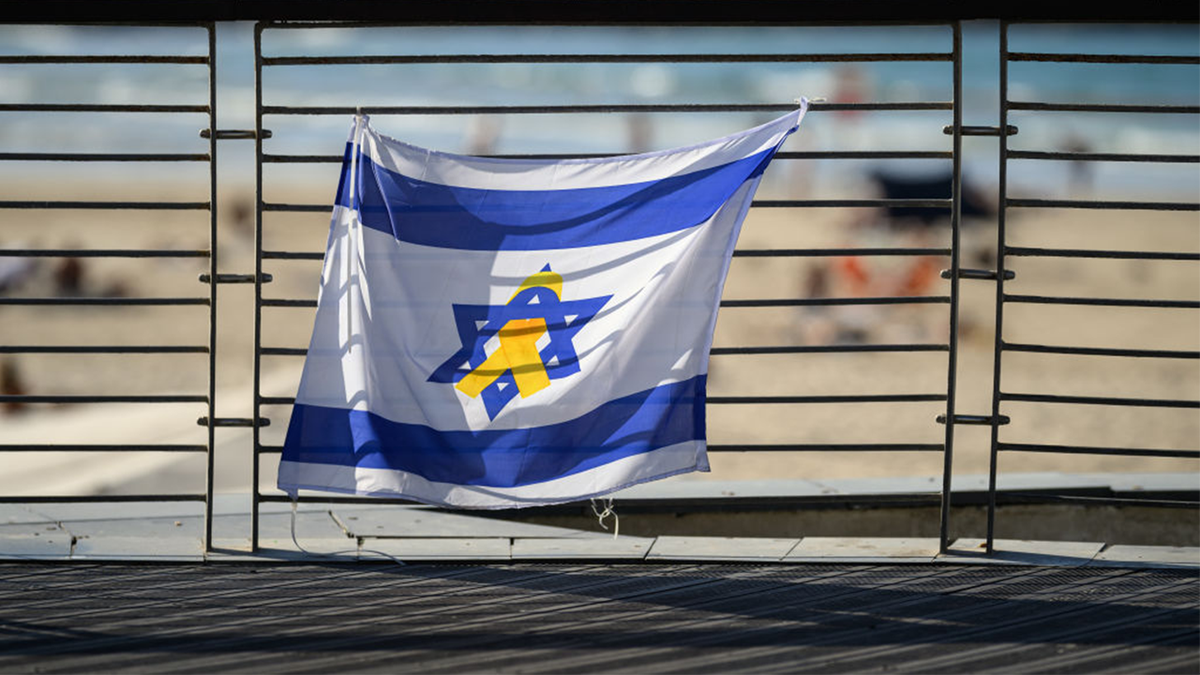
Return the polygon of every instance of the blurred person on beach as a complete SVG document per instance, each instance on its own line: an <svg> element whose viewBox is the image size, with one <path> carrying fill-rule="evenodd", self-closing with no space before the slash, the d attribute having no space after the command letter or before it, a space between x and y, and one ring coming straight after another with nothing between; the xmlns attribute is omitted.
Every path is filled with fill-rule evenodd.
<svg viewBox="0 0 1200 675"><path fill-rule="evenodd" d="M0 361L0 395L9 396L22 396L28 394L28 389L24 381L15 357ZM25 404L19 401L9 401L4 403L3 410L9 414L16 414L25 411Z"/></svg>

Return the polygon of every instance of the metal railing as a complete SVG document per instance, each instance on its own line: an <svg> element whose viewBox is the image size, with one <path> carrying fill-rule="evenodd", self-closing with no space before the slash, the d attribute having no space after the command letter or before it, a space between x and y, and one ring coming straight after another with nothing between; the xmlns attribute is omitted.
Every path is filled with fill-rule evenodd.
<svg viewBox="0 0 1200 675"><path fill-rule="evenodd" d="M23 330L24 341L0 343L0 358L49 357L86 369L86 357L122 359L118 373L148 372L160 366L141 357L204 354L207 370L190 379L204 388L202 393L127 393L124 378L91 377L73 393L28 393L14 381L0 395L0 407L15 409L25 406L119 404L158 406L165 404L202 404L207 413L196 422L207 430L207 441L194 443L137 442L99 443L84 439L39 443L6 443L0 446L0 456L24 453L194 453L206 457L202 490L191 492L145 492L115 495L0 495L0 503L191 501L211 506L213 494L212 448L215 420L216 311L217 246L216 137L208 135L207 152L151 152L140 142L134 151L43 151L46 142L28 144L37 150L0 152L0 162L9 178L39 168L81 164L96 176L106 167L119 166L121 179L126 185L141 185L164 165L206 164L207 175L195 182L208 196L199 201L139 197L127 199L71 199L72 193L88 181L59 180L62 168L46 184L54 188L54 197L0 200L0 210L7 225L16 222L22 227L0 245L0 256L32 272L38 265L55 260L61 278L54 295L46 295L47 286L0 296L0 322L35 327L71 311L70 330L59 336ZM0 69L35 68L44 81L99 77L106 66L172 68L182 72L203 67L206 76L197 80L196 103L0 102L0 119L11 124L15 116L38 113L37 135L52 139L55 127L95 128L90 120L104 115L133 137L146 117L202 116L205 128L216 128L216 30L213 22L190 24L162 24L155 28L172 32L183 50L203 51L200 55L135 53L70 55L0 54ZM44 226L52 214L78 214L70 225L95 240L94 230L111 229L114 219L97 219L97 213L118 212L127 217L177 211L205 213L207 248L37 247L13 247L14 242L47 236ZM100 259L127 260L145 265L191 259L206 261L208 273L199 276L208 289L204 294L137 296L116 289L87 288L89 264ZM173 318L158 310L177 307L206 308L207 329L203 338L187 344L154 343L155 332ZM129 330L119 332L130 339L116 344L97 343L86 334L93 314L82 308L96 308L127 320ZM137 94L167 96L146 86ZM211 541L211 518L206 518L205 541ZM78 234L57 237L68 242L79 239ZM172 240L166 231L158 240ZM125 436L137 437L137 429Z"/></svg>
<svg viewBox="0 0 1200 675"><path fill-rule="evenodd" d="M1197 400L1115 393L1110 396L1079 395L1011 384L1013 353L1047 358L1195 362L1200 352L1167 345L1089 345L1006 337L1020 321L1004 314L1015 305L1194 312L1200 303L1187 299L1060 295L1024 292L1025 273L1013 260L1126 260L1148 265L1189 264L1200 260L1195 251L1093 249L1063 245L1014 245L1008 222L1012 213L1083 209L1133 213L1197 211L1197 204L1141 198L1091 199L1009 194L1013 162L1195 165L1197 154L1008 147L1025 115L1062 114L1198 115L1195 104L1010 101L1009 64L1132 64L1194 68L1200 60L1192 56L1087 54L1008 51L1011 22L1000 23L999 124L979 127L964 119L963 24L953 19L895 25L894 29L927 28L934 36L905 51L776 50L765 53L699 52L640 44L635 53L580 48L565 38L534 54L501 48L477 53L470 42L451 41L397 53L392 39L385 53L309 53L321 32L391 31L406 39L427 31L470 30L440 19L403 22L293 21L254 16L255 115L254 130L217 129L216 23L194 24L208 36L204 54L3 55L0 66L92 68L115 64L207 69L207 103L0 102L0 114L104 115L203 115L207 152L112 151L74 152L0 148L0 163L21 166L72 164L153 168L167 164L207 164L207 201L52 197L0 200L0 214L55 212L208 212L208 247L10 247L4 240L3 258L155 261L208 260L207 294L136 297L0 295L0 323L9 310L54 312L56 307L140 308L147 313L170 307L207 306L207 344L154 344L152 323L127 344L51 344L28 340L0 344L0 357L101 357L106 359L207 354L205 394L121 393L119 385L93 377L90 391L0 394L0 404L198 404L204 406L205 443L24 443L0 445L0 452L179 452L205 455L204 493L0 496L0 502L190 500L206 504L205 544L211 548L215 428L251 428L252 546L259 546L259 505L289 498L260 486L262 469L277 459L292 395L266 389L264 374L295 369L305 353L329 207L324 192L313 196L308 185L335 187L343 124L360 108L392 134L437 147L437 129L453 129L441 137L460 139L477 120L555 120L662 119L709 120L731 132L747 119L793 109L790 99L807 91L759 93L760 100L642 102L633 96L596 102L551 89L535 102L496 102L469 92L452 101L428 101L401 86L328 102L319 85L348 73L361 81L384 69L393 83L436 69L521 68L525 78L564 68L651 66L671 72L710 65L735 68L738 77L781 66L885 66L898 78L910 69L934 68L943 98L814 101L802 132L784 145L771 169L778 172L882 163L904 169L935 167L953 177L944 195L899 197L875 194L864 183L811 195L784 187L755 199L746 232L768 221L802 229L809 214L844 214L852 222L933 210L949 225L918 241L797 243L791 237L766 241L742 235L730 284L754 265L776 265L786 275L858 260L908 264L933 260L943 270L937 285L912 292L831 293L819 288L728 294L722 301L722 325L785 325L797 313L905 310L934 313L943 332L915 340L883 335L824 341L782 337L718 341L712 352L715 373L761 362L801 383L807 367L851 363L847 372L939 373L936 387L915 376L907 388L731 391L714 384L713 410L782 409L790 420L770 438L721 436L708 448L715 453L908 453L940 459L941 488L924 503L940 505L939 537L944 551L952 538L955 431L962 426L990 426L987 546L992 549L998 510L1023 495L1006 493L998 505L1000 454L1059 453L1178 459L1200 458L1198 449L1001 436L1001 429L1034 405L1192 412ZM230 138L255 141L254 269L245 274L219 274L217 263L217 144ZM234 283L254 285L252 414L247 417L216 417L217 286ZM973 269L963 265L964 137L994 137L999 146L995 268ZM996 283L990 410L959 411L962 284ZM857 114L886 119L917 114L933 134L868 149L831 133L826 147L810 148L802 140ZM478 153L496 157L554 158L611 156L629 150L623 147L563 147L488 148ZM870 411L897 405L914 424L871 423ZM574 26L602 32L614 22L554 20L541 30ZM838 423L802 422L802 412L840 410ZM1195 508L1197 503L1160 498L1138 504ZM659 20L646 23L679 31L700 29ZM830 30L862 29L831 17ZM355 501L305 494L300 499L325 502ZM820 27L801 16L786 26ZM1122 503L1119 499L1088 497L1089 503ZM745 25L742 30L768 32L776 27Z"/></svg>
<svg viewBox="0 0 1200 675"><path fill-rule="evenodd" d="M1012 22L1002 22L1000 29L1000 128L1010 130L1000 136L999 184L1000 204L997 231L996 315L993 366L993 380L987 526L987 551L993 551L997 505L997 479L1000 453L1050 453L1158 458L1200 458L1200 449L1131 447L1118 443L1091 445L1075 443L1018 442L1001 440L1000 428L1012 420L1001 413L1004 402L1145 409L1200 409L1200 400L1122 396L1085 396L1014 390L1002 385L1006 352L1070 357L1159 360L1200 360L1200 350L1101 347L1005 341L1005 306L1015 304L1086 307L1097 313L1117 308L1145 309L1154 308L1193 312L1200 308L1200 301L1144 298L1021 294L1006 292L1005 283L1017 276L1008 267L1009 258L1042 258L1054 260L1134 260L1149 264L1170 261L1200 261L1200 251L1103 250L1083 248L1011 246L1007 236L1007 216L1011 209L1077 209L1152 212L1199 211L1200 203L1173 201L1022 198L1008 196L1011 160L1084 163L1113 162L1140 164L1197 164L1200 155L1184 153L1137 153L1009 149L1009 138L1016 129L1010 125L1013 112L1132 114L1144 116L1177 115L1200 116L1200 106L1163 103L1062 103L1010 99L1009 66L1013 62L1043 64L1087 64L1098 69L1110 65L1190 66L1194 74L1200 75L1200 56L1009 51ZM1092 504L1119 504L1129 500L1111 497L1072 497L1061 494L1057 499L1081 501ZM1142 505L1153 502L1160 506L1196 508L1196 502L1172 500L1138 500ZM1152 344L1157 335L1146 339Z"/></svg>
<svg viewBox="0 0 1200 675"><path fill-rule="evenodd" d="M818 117L838 112L883 113L930 111L949 113L951 148L903 148L799 150L786 144L776 158L776 164L810 161L912 160L945 162L958 175L961 137L961 34L957 24L941 24L944 52L711 54L651 53L640 54L576 53L569 42L558 43L563 53L479 53L308 55L264 52L264 36L289 31L353 30L357 24L264 22L256 27L258 132L265 138L269 127L273 144L288 140L277 126L288 119L322 116L350 117L360 110L401 129L406 118L440 116L456 117L538 115L548 116L613 115L718 115L783 112L795 108L793 103L560 103L533 105L397 105L365 98L346 105L279 105L271 102L272 71L289 68L291 78L320 81L319 69L355 66L353 78L370 79L372 66L410 66L523 64L531 67L570 64L728 64L937 63L950 65L946 88L955 92L951 101L824 101L811 104L810 114ZM733 257L760 259L924 258L932 256L949 260L949 287L942 293L918 295L726 298L720 303L723 310L783 311L803 308L886 307L900 305L936 305L949 308L947 341L915 343L787 344L713 347L714 369L726 360L785 355L808 355L813 358L872 353L903 359L907 353L947 353L946 388L936 392L791 395L712 395L706 401L713 406L802 406L832 404L852 405L934 403L945 405L943 441L897 442L891 429L877 429L878 437L866 442L807 442L791 439L776 443L728 442L708 446L713 453L835 452L943 453L945 488L949 487L953 443L958 262L956 193L940 198L888 198L863 194L848 198L755 199L751 211L781 210L798 221L804 209L941 209L952 224L946 232L950 240L939 246L804 248L738 248ZM259 141L259 262L320 261L322 251L262 249L263 236L273 228L297 227L295 222L276 217L284 214L329 213L328 204L271 201L265 197L270 168L280 165L340 165L343 156L320 151L273 153ZM315 298L263 297L259 283L256 374L262 370L262 358L303 357L305 348L262 344L262 308L285 308L311 312L316 306ZM493 157L553 158L606 156L618 153L533 153L509 154L490 152ZM293 397L256 395L256 420L263 420L261 406L290 406ZM255 454L276 457L283 447L277 443L263 443L256 433ZM288 501L283 494L259 494L256 502ZM949 509L949 490L943 488L943 534ZM329 501L329 497L301 495L301 499ZM286 272L272 266L271 275L278 279ZM796 378L802 377L802 370L793 363ZM936 429L934 415L927 415L930 426Z"/></svg>

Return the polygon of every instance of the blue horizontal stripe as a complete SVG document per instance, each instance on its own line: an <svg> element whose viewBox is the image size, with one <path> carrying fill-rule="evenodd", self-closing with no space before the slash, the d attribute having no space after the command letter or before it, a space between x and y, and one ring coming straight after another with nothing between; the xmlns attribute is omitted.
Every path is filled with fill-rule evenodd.
<svg viewBox="0 0 1200 675"><path fill-rule="evenodd" d="M748 180L762 174L776 150L772 149L720 166L653 181L601 187L552 190L498 190L455 187L409 178L374 163L368 156L360 154L357 206L363 225L394 235L400 241L436 247L472 250L540 250L581 247L639 239L686 229L706 221ZM348 160L344 165L337 204L351 207Z"/></svg>
<svg viewBox="0 0 1200 675"><path fill-rule="evenodd" d="M396 470L416 474L432 481L461 485L511 487L534 484L574 474L655 449L705 437L705 375L681 382L664 385L610 402L574 420L547 426L509 430L441 431L426 426L389 421L370 412L299 404L294 407L283 451L283 461Z"/></svg>

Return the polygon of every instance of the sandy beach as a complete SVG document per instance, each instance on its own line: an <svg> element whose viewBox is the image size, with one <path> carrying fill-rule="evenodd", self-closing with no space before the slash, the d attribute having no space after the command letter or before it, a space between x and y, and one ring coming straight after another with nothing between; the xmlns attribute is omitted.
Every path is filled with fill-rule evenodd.
<svg viewBox="0 0 1200 675"><path fill-rule="evenodd" d="M945 394L948 354L938 352L716 356L711 361L710 396L762 395ZM941 443L945 429L934 420L945 406L938 402L899 403L708 406L710 444ZM714 346L822 344L946 343L948 304L833 308L726 308L720 315ZM902 294L945 295L950 283L935 276L949 258L862 258L850 261L802 257L734 259L725 298L772 298ZM203 488L203 457L162 453L7 453L0 483L1 494L76 494L198 490ZM207 307L0 307L0 345L206 345ZM205 432L194 420L207 413L203 404L31 405L0 417L0 444L143 443L204 443ZM1191 359L1146 359L1006 353L1001 388L1009 392L1195 400L1200 392L1200 364ZM1010 343L1200 350L1200 324L1194 310L1007 304L1003 337ZM1200 440L1200 416L1190 409L1005 403L1012 424L1001 429L1002 441L1194 450ZM208 370L205 354L177 355L0 355L17 365L28 394L205 394ZM207 212L31 211L0 223L2 246L32 248L207 248ZM1008 218L1011 246L1168 251L1200 251L1200 230L1195 213L1011 210ZM1200 286L1195 262L1075 259L1009 258L1017 277L1006 286L1014 294L1195 300ZM755 209L744 226L738 249L909 246L949 246L946 227L897 230L881 227L879 215L846 209ZM712 454L713 472L681 480L940 476L940 452L825 452ZM207 270L207 259L85 259L81 294L137 297L207 297L208 289L196 277ZM252 403L253 287L233 284L219 289L217 415L223 417L250 416ZM989 282L963 281L957 407L960 414L990 414L995 287ZM1003 472L1197 472L1192 460L1014 453L1000 458ZM323 214L267 214L264 249L320 252L324 246L329 218ZM244 491L249 484L250 435L245 429L217 431L217 491ZM263 269L275 277L263 292L270 298L315 298L319 262L267 260ZM221 211L219 259L221 272L253 272L253 235L231 207ZM264 345L303 348L311 330L312 309L265 308ZM955 440L955 474L987 473L989 429L960 426ZM301 358L263 357L263 395L294 394ZM984 267L996 244L992 224L965 228L963 267ZM48 259L8 296L53 297L58 259ZM280 443L289 408L271 405L264 443ZM329 192L323 188L270 197L311 202ZM274 482L274 458L263 460L262 485ZM109 195L121 188L97 183L80 191ZM203 201L207 196L187 193L162 197ZM36 231L21 219L38 219Z"/></svg>

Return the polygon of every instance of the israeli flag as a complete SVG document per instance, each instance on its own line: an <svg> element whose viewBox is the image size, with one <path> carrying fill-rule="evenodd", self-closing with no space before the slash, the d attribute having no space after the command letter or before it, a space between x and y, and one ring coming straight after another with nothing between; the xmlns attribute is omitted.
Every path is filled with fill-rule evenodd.
<svg viewBox="0 0 1200 675"><path fill-rule="evenodd" d="M640 155L558 161L490 159L429 151L379 135L358 115L346 151L324 264L314 328L278 471L278 487L295 497L299 489L406 498L439 506L492 509L560 503L598 496L635 484L708 468L705 437L705 380L717 310L735 242L762 173L785 138L797 128L807 105L760 127L694 146Z"/></svg>

